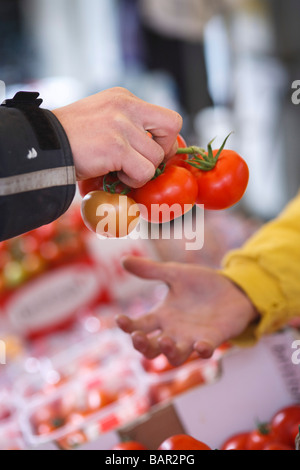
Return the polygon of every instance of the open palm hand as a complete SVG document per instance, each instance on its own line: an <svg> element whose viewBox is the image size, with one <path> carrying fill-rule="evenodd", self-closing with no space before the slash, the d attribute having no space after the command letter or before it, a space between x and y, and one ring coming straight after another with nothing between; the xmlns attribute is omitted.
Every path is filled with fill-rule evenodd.
<svg viewBox="0 0 300 470"><path fill-rule="evenodd" d="M162 353L165 354L171 364L175 366L179 365L186 361L193 351L197 351L202 358L207 358L211 357L215 349L223 343L241 334L246 328L257 316L256 310L246 295L234 284L219 272L214 270L193 265L174 263L159 263L141 258L129 257L124 262L125 269L136 276L146 279L161 280L168 285L169 291L165 299L150 312L136 319L131 319L126 316L118 316L117 323L122 330L132 335L134 347L150 360Z"/></svg>

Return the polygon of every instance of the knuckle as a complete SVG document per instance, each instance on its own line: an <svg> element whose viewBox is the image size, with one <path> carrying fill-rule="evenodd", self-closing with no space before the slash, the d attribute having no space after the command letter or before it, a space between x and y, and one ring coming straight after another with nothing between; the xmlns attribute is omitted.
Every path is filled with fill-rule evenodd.
<svg viewBox="0 0 300 470"><path fill-rule="evenodd" d="M181 131L183 124L183 119L181 115L178 112L172 111L170 115L170 118L168 124L169 129L170 133L173 133L177 135Z"/></svg>
<svg viewBox="0 0 300 470"><path fill-rule="evenodd" d="M128 120L124 114L120 112L116 112L113 116L111 125L115 132L122 132L124 135L124 133L127 129L129 126Z"/></svg>

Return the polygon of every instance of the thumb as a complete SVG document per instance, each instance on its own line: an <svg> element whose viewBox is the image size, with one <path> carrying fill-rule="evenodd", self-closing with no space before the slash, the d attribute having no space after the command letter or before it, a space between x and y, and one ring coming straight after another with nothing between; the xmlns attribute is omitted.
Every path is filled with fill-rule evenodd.
<svg viewBox="0 0 300 470"><path fill-rule="evenodd" d="M129 272L134 275L141 278L151 280L159 280L164 282L168 284L171 282L172 274L173 270L168 263L161 263L157 262L147 259L133 256L129 256L122 260L123 267Z"/></svg>

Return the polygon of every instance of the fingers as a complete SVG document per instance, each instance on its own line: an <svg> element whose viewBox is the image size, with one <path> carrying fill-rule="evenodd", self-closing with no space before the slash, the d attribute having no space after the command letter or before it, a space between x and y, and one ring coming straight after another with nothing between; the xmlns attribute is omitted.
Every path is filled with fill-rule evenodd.
<svg viewBox="0 0 300 470"><path fill-rule="evenodd" d="M163 148L146 132L144 128L141 128L132 124L133 123L128 122L127 124L129 131L127 134L130 145L134 149L139 153L145 158L152 162L155 167L157 167L164 161L165 155Z"/></svg>
<svg viewBox="0 0 300 470"><path fill-rule="evenodd" d="M144 185L154 177L156 169L155 165L149 160L145 158L135 150L131 149L126 156L122 161L122 170L118 172L118 177L123 183L132 188L138 188Z"/></svg>
<svg viewBox="0 0 300 470"><path fill-rule="evenodd" d="M132 339L134 347L140 352L148 359L153 359L159 355L161 354L161 352L160 347L158 342L159 334L155 336L151 337L148 337L144 332L140 332L138 331L132 334Z"/></svg>
<svg viewBox="0 0 300 470"><path fill-rule="evenodd" d="M84 180L104 175L112 171L119 171L119 177L122 182L133 188L137 188L142 186L152 179L156 169L165 158L176 152L177 136L182 126L182 118L177 112L148 103L138 98L124 88L115 87L109 90L105 90L99 93L62 108L53 111L63 126L70 142L78 181ZM148 137L146 131L150 131L154 139Z"/></svg>
<svg viewBox="0 0 300 470"><path fill-rule="evenodd" d="M169 160L169 159L177 154L178 148L178 141L176 140L173 145L169 153L165 155L165 160Z"/></svg>
<svg viewBox="0 0 300 470"><path fill-rule="evenodd" d="M131 334L134 347L148 359L152 359L163 353L168 359L171 365L176 366L183 364L189 357L193 351L193 341L177 342L165 333L161 332L150 335L152 333L160 329L160 326L158 318L155 314L149 314L137 319L131 319L126 316L119 316L116 320L119 327L124 331Z"/></svg>
<svg viewBox="0 0 300 470"><path fill-rule="evenodd" d="M136 319L131 319L126 316L118 316L117 323L120 328L127 333L131 334L134 347L148 359L152 359L161 354L165 355L172 366L176 367L186 362L192 353L196 351L202 359L207 359L211 358L215 350L220 344L215 344L212 339L192 341L192 339L183 341L178 341L166 332L161 331L156 333L153 332L160 330L159 317L155 314L151 313Z"/></svg>
<svg viewBox="0 0 300 470"><path fill-rule="evenodd" d="M199 358L206 359L212 358L215 348L211 343L204 341L196 342L193 346L193 341L178 342L169 336L163 333L158 333L157 335L149 337L144 331L135 331L132 334L132 339L134 347L148 359L152 359L161 354L165 355L172 366L177 367L185 363L194 351L199 354Z"/></svg>
<svg viewBox="0 0 300 470"><path fill-rule="evenodd" d="M118 122L118 130L122 132L125 138L128 142L128 148L124 150L121 163L122 169L118 175L120 180L125 184L131 187L136 188L143 186L154 176L156 168L163 162L165 155L163 148L154 140L148 136L144 129L135 125L123 116L120 116Z"/></svg>
<svg viewBox="0 0 300 470"><path fill-rule="evenodd" d="M176 139L182 128L183 121L181 116L177 112L157 106L147 104L147 112L145 116L143 124L145 129L151 133L155 141L163 148L165 156L168 157L175 150L175 154L177 149L176 144L177 144Z"/></svg>
<svg viewBox="0 0 300 470"><path fill-rule="evenodd" d="M132 339L134 347L148 359L153 359L161 354L165 354L169 361L171 365L176 367L184 363L188 359L191 354L193 350L191 344L187 343L177 343L171 338L160 333L152 336L147 336L143 331L137 331L132 334Z"/></svg>
<svg viewBox="0 0 300 470"><path fill-rule="evenodd" d="M197 341L194 345L194 350L198 353L200 357L204 359L208 359L211 358L217 346L214 346L211 342L204 340L200 340L202 341Z"/></svg>
<svg viewBox="0 0 300 470"><path fill-rule="evenodd" d="M126 258L122 262L124 267L127 271L136 276L144 279L153 280L159 280L164 282L168 284L172 283L174 276L174 269L173 264L169 263L162 263L156 262L148 259L137 257L131 256Z"/></svg>
<svg viewBox="0 0 300 470"><path fill-rule="evenodd" d="M159 344L161 352L167 357L171 365L175 366L175 367L180 365L187 361L193 351L192 342L176 342L170 337L166 336L162 336L159 340Z"/></svg>
<svg viewBox="0 0 300 470"><path fill-rule="evenodd" d="M192 342L176 342L170 337L160 333L153 336L147 336L143 331L137 331L132 334L132 339L134 347L148 359L153 359L161 354L165 355L172 366L176 367L181 365L187 361L193 351Z"/></svg>
<svg viewBox="0 0 300 470"><path fill-rule="evenodd" d="M207 327L201 329L203 330L198 332L197 338L194 344L194 349L201 357L205 359L209 359L217 348L227 340L224 338L221 329L213 328L207 328Z"/></svg>

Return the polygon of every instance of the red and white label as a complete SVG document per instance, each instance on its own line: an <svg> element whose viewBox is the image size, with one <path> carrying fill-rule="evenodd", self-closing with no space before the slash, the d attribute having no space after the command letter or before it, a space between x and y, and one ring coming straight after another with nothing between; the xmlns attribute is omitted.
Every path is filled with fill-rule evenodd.
<svg viewBox="0 0 300 470"><path fill-rule="evenodd" d="M67 321L80 309L92 303L95 299L99 297L99 293L104 287L104 282L99 278L99 274L93 267L82 264L75 265L61 268L45 275L24 287L14 295L10 299L5 308L8 316L13 327L23 335L32 334L36 332L46 330L56 325L62 324Z"/></svg>

